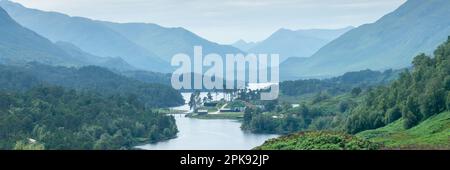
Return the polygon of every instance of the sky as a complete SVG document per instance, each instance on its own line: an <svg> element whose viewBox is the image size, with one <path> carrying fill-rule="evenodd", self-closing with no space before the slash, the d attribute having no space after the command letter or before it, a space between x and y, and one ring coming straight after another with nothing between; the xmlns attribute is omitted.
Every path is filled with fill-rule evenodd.
<svg viewBox="0 0 450 170"><path fill-rule="evenodd" d="M374 22L381 17L397 8L407 0L11 0L27 7L48 11L54 11L64 13L73 16L87 17L93 19L125 23L130 22L138 22L153 23L168 27L183 27L209 40L223 44L230 44L241 39L248 41L260 41L266 38L279 29L284 28L296 30L316 28L331 29L360 25Z"/></svg>

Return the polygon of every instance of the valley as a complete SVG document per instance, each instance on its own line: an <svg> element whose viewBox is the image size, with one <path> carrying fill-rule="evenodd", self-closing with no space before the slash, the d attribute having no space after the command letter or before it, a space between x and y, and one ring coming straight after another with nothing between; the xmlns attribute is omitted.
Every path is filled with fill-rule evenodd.
<svg viewBox="0 0 450 170"><path fill-rule="evenodd" d="M321 26L325 28L291 28L303 22L311 22L303 16L280 25L269 34L262 34L258 41L239 40L235 43L221 44L204 37L231 37L239 34L231 32L217 32L223 27L234 28L241 24L255 22L243 15L235 18L236 22L229 23L216 19L207 24L191 18L175 24L138 22L125 16L130 22L110 21L69 15L61 12L43 10L23 5L16 1L0 0L0 150L298 150L450 150L450 19L450 0L408 0L371 22L361 19L364 24L355 26L346 22L338 24L329 21L333 17L324 12L316 23L308 26ZM271 27L277 23L269 16L257 17L259 25L263 21ZM188 155L185 160L210 164L213 160L197 159ZM211 18L220 17L213 9L206 16ZM193 22L192 27L181 27L176 24ZM247 35L261 30L248 30ZM199 32L198 24L206 27ZM348 8L359 6L349 3ZM263 96L272 92L269 99Z"/></svg>

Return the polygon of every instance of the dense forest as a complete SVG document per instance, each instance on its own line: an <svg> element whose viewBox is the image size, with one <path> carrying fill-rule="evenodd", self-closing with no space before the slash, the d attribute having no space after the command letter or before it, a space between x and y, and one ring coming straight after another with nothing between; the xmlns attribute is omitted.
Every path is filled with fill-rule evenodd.
<svg viewBox="0 0 450 170"><path fill-rule="evenodd" d="M313 98L315 99L307 99L301 103L299 107L294 107L290 104L278 101L270 102L265 102L264 109L254 108L247 108L245 111L242 125L242 129L257 133L268 133L287 134L300 131L311 130L339 130L341 127L345 119L346 112L350 107L354 107L354 106L361 96L346 95L342 95L334 97L330 96L327 94L319 94Z"/></svg>
<svg viewBox="0 0 450 170"><path fill-rule="evenodd" d="M135 70L131 71L118 71L117 73L133 79L141 81L147 83L155 83L167 85L171 85L171 74L167 73L160 73L147 71L139 70Z"/></svg>
<svg viewBox="0 0 450 170"><path fill-rule="evenodd" d="M421 122L432 116L440 113L446 110L450 110L450 36L447 42L437 48L434 53L434 57L432 57L422 54L414 58L413 63L414 69L410 72L405 72L401 74L399 79L395 81L388 86L382 86L372 90L365 96L364 101L355 108L350 111L350 117L347 122L346 127L347 132L351 133L355 133L370 129L382 127L401 118L405 119L404 126L407 129L415 126Z"/></svg>
<svg viewBox="0 0 450 170"><path fill-rule="evenodd" d="M36 63L30 63L25 66L0 66L0 89L5 90L27 90L37 85L51 85L60 86L71 89L82 91L94 92L105 95L120 95L124 97L136 97L148 107L168 107L182 105L184 102L182 97L178 91L167 85L156 83L146 83L117 74L105 68L94 66L89 66L78 68L72 68L52 66ZM154 80L158 80L160 79L159 75L154 75ZM152 79L152 74L147 74L147 79Z"/></svg>
<svg viewBox="0 0 450 170"><path fill-rule="evenodd" d="M145 109L144 105L134 98L126 98L116 95L105 97L96 93L92 93L78 92L74 90L68 90L58 87L37 87L25 92L0 92L0 149L58 149L129 149L141 142L153 142L173 138L178 131L173 117L162 114Z"/></svg>
<svg viewBox="0 0 450 170"><path fill-rule="evenodd" d="M173 117L157 112L158 108L176 106L184 103L182 96L174 89L166 85L155 83L146 83L123 76L104 68L93 66L74 68L52 66L35 63L30 63L24 66L0 66L0 149L7 149L130 149L140 143L161 141L175 137L178 131ZM151 79L152 75L148 73L146 77ZM157 74L153 80L160 79Z"/></svg>
<svg viewBox="0 0 450 170"><path fill-rule="evenodd" d="M335 81L342 81L345 76L327 80L303 80L281 83L282 95L303 95L310 90L316 91L315 95L300 99L300 107L292 107L289 102L281 100L282 98L264 109L246 108L242 128L256 133L282 133L286 134L301 131L333 130L353 134L367 130L380 128L393 123L401 123L403 128L395 127L404 131L414 127L424 121L434 116L450 110L450 36L448 41L437 48L433 57L422 54L414 58L412 69L403 70L398 76L393 75L391 71L380 74L372 74L361 76L367 80L361 81L351 78L349 83L329 83ZM435 132L440 132L449 128L446 120L441 118L443 125L436 125ZM342 89L346 89L335 94L336 89ZM388 81L393 77L398 77L396 80ZM375 83L359 83L362 82L379 82ZM303 85L300 86L292 85L296 83ZM447 140L450 135L447 131ZM413 129L414 133L419 130ZM428 122L426 126L433 123Z"/></svg>
<svg viewBox="0 0 450 170"><path fill-rule="evenodd" d="M290 96L299 96L307 94L312 94L325 91L329 93L334 95L349 92L354 88L367 88L369 87L387 84L392 81L396 79L401 70L387 70L383 72L378 71L366 70L361 71L344 73L346 74L338 77L321 80L319 79L311 79L291 81L287 81L281 82L280 87L281 92L285 95Z"/></svg>
<svg viewBox="0 0 450 170"><path fill-rule="evenodd" d="M248 108L245 112L242 128L257 133L289 133L304 130L319 130L330 129L337 130L341 128L346 116L346 112L357 104L368 90L376 86L385 85L394 80L401 72L401 70L388 70L383 72L366 70L355 72L350 72L338 77L323 80L317 79L287 81L280 83L281 95L279 100L266 102L262 101L250 101L253 103L263 105L265 109L260 109ZM258 98L253 90L248 92L239 94L240 98L244 98L248 96L256 96L251 98ZM298 103L299 107L292 107L291 103Z"/></svg>

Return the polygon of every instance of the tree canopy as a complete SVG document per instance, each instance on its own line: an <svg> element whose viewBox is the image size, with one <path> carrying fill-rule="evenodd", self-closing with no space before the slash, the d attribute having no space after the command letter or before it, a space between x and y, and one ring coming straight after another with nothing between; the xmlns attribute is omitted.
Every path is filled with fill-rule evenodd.
<svg viewBox="0 0 450 170"><path fill-rule="evenodd" d="M174 118L160 113L145 109L139 102L132 98L126 98L119 96L104 97L95 93L78 92L74 90L66 90L60 87L37 87L23 93L0 92L0 149L61 149L129 149L141 142L154 142L175 137L178 131L176 127ZM36 140L37 144L28 144L27 139L32 139Z"/></svg>

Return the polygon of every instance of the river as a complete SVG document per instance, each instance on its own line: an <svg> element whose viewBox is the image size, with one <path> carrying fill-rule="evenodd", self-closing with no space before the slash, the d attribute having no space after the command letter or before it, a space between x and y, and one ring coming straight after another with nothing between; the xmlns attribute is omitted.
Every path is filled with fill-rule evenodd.
<svg viewBox="0 0 450 170"><path fill-rule="evenodd" d="M136 148L148 150L249 150L264 143L266 140L277 137L279 135L260 134L256 134L245 132L240 129L241 123L235 120L208 120L188 118L183 114L174 115L179 132L176 138L167 141L139 146ZM174 108L180 110L189 110L189 106L185 105L180 107ZM217 94L213 93L213 97L217 99L222 97L224 94ZM183 96L188 102L190 94L188 93L183 93ZM207 94L205 92L202 96Z"/></svg>

